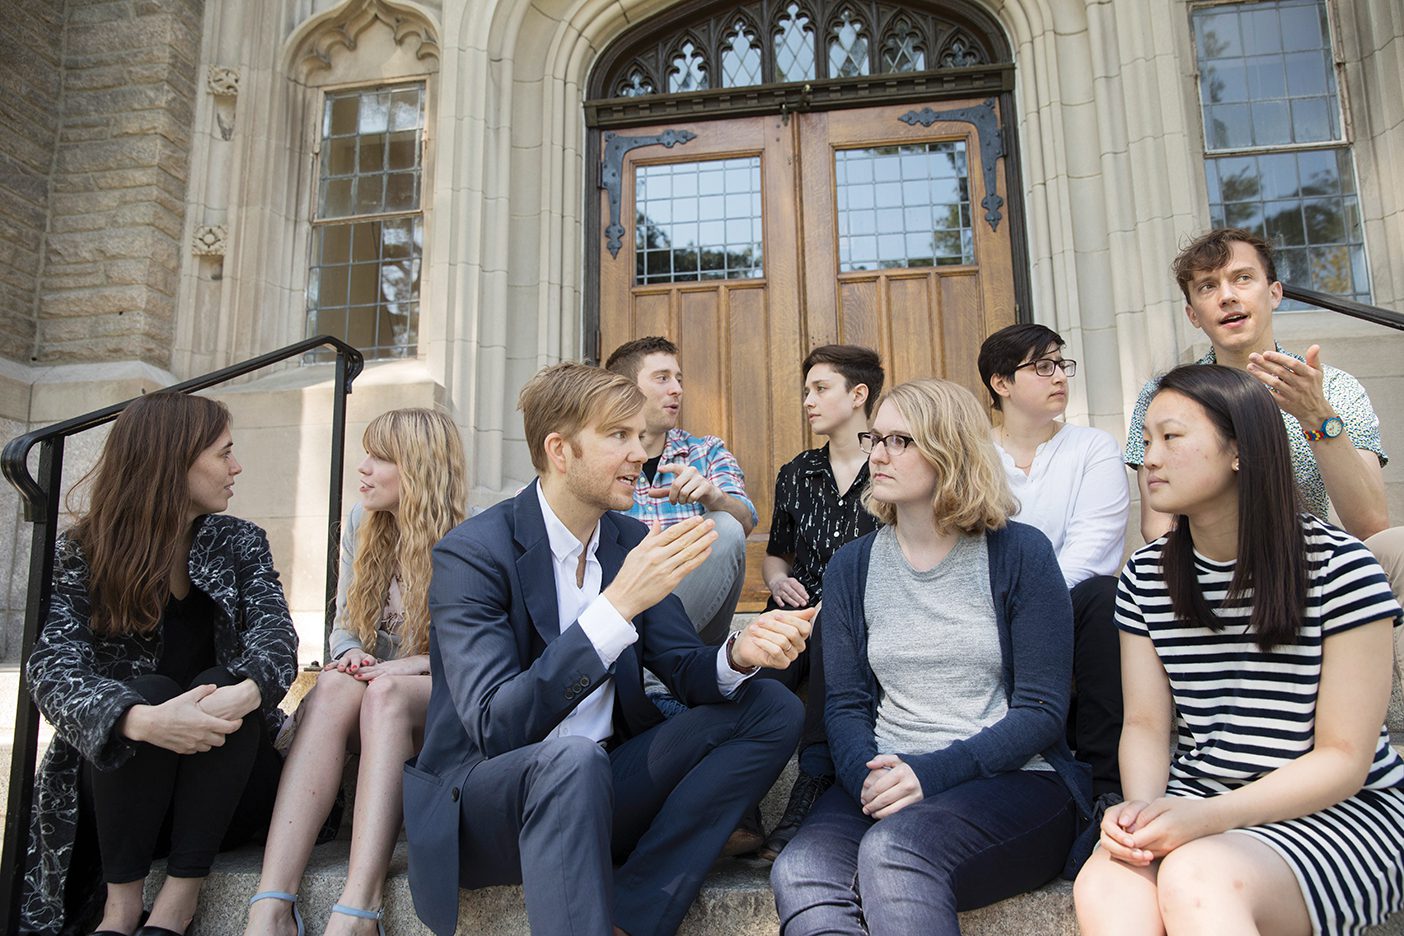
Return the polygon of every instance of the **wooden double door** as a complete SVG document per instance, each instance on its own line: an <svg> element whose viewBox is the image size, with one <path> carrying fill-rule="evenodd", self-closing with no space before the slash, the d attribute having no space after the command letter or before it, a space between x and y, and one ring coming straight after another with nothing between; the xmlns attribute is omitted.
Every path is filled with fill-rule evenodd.
<svg viewBox="0 0 1404 936"><path fill-rule="evenodd" d="M637 336L664 335L679 345L685 388L680 425L696 434L718 434L739 459L760 518L748 552L748 579L742 606L756 606L767 597L759 574L778 468L801 450L823 442L810 434L802 409L802 360L813 346L836 342L869 345L881 354L890 384L922 376L945 376L983 394L976 365L979 344L988 333L1015 321L1014 277L997 104L991 100L953 102L669 124L604 134L601 149L600 355Z"/></svg>

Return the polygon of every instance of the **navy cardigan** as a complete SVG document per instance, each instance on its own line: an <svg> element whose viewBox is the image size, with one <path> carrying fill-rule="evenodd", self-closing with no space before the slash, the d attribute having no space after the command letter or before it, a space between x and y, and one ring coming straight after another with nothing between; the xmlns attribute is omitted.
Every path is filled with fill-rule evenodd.
<svg viewBox="0 0 1404 936"><path fill-rule="evenodd" d="M1085 821L1092 815L1090 769L1073 758L1066 742L1065 728L1072 677L1073 617L1069 593L1049 541L1039 530L1013 521L1002 529L987 533L991 591L998 628L1008 709L1004 717L971 736L932 753L897 754L912 767L927 797L970 780L1015 771L1040 752L1066 785ZM844 545L827 564L824 581L822 654L826 685L825 723L838 780L856 802L869 772L865 765L876 754L875 721L881 689L868 662L864 600L868 567L876 532Z"/></svg>

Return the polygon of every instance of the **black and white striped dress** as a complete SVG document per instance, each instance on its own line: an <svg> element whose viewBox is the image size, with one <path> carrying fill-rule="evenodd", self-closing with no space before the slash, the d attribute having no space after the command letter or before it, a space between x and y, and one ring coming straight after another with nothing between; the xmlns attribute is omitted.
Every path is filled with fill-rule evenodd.
<svg viewBox="0 0 1404 936"><path fill-rule="evenodd" d="M1162 538L1135 552L1125 568L1118 591L1117 624L1122 631L1150 637L1167 672L1177 713L1177 743L1168 784L1168 795L1207 797L1242 786L1312 750L1323 641L1352 627L1391 617L1398 627L1401 611L1377 562L1359 541L1311 515L1302 514L1309 569L1307 608L1297 644L1263 652L1246 629L1250 608L1219 609L1235 567L1196 556L1197 577L1209 606L1229 624L1217 632L1175 621L1161 570ZM1304 817L1237 830L1265 842L1285 860L1299 880L1315 933L1353 934L1383 922L1389 914L1404 907L1404 762L1390 745L1387 731L1382 725L1374 759L1362 790L1343 802Z"/></svg>

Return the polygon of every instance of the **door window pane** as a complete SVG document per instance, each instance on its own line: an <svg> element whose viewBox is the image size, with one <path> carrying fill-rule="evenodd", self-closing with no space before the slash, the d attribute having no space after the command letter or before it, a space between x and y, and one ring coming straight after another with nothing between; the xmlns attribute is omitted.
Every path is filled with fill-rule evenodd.
<svg viewBox="0 0 1404 936"><path fill-rule="evenodd" d="M835 168L840 272L975 263L964 140L934 143L836 151Z"/></svg>
<svg viewBox="0 0 1404 936"><path fill-rule="evenodd" d="M760 158L756 157L644 166L635 169L635 283L640 285L718 279L763 278Z"/></svg>

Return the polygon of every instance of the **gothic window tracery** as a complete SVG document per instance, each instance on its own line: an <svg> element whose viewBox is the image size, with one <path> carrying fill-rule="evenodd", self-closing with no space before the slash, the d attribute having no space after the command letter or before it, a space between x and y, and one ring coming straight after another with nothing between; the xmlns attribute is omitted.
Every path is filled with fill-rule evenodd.
<svg viewBox="0 0 1404 936"><path fill-rule="evenodd" d="M711 7L694 16L682 14L651 30L647 22L608 51L592 84L594 98L644 98L654 95L788 83L860 79L871 75L916 73L991 64L1010 60L991 24L960 2L943 2L938 9L917 5L918 0L747 0L739 6Z"/></svg>

